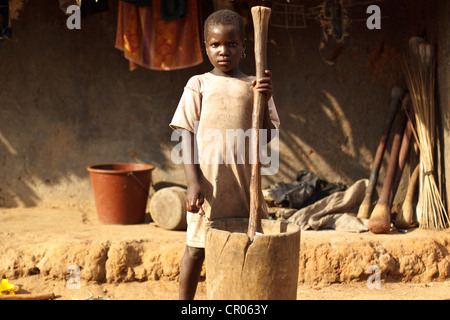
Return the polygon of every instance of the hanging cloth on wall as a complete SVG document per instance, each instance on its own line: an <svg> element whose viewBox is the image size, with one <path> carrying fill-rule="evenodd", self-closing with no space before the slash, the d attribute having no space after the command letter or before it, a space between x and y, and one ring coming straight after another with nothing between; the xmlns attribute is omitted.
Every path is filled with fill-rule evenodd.
<svg viewBox="0 0 450 320"><path fill-rule="evenodd" d="M10 27L9 5L9 0L0 0L0 43L4 41L5 38L11 38L12 34L12 31Z"/></svg>
<svg viewBox="0 0 450 320"><path fill-rule="evenodd" d="M119 1L118 18L115 47L123 51L125 58L130 61L130 70L134 70L139 66L145 67L154 70L173 70L190 67L199 64L203 62L200 40L198 12L198 0L190 0L186 2L186 15L174 21L165 21L161 19L161 0L153 0L151 6L147 7L139 7L130 3Z"/></svg>

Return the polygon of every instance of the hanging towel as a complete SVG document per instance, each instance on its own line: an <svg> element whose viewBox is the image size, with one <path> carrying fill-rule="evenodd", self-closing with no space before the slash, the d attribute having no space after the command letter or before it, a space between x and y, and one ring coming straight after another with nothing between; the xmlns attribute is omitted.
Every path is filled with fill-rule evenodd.
<svg viewBox="0 0 450 320"><path fill-rule="evenodd" d="M186 0L164 0L161 4L161 19L165 21L171 21L176 20L182 17L186 14Z"/></svg>
<svg viewBox="0 0 450 320"><path fill-rule="evenodd" d="M173 70L190 67L199 64L203 62L200 40L198 12L198 0L190 0L186 2L186 16L173 21L165 21L161 19L161 0L153 0L151 7L141 7L119 0L118 21L115 47L124 51L124 57L130 61L130 70L134 70L139 66L145 67L154 70Z"/></svg>
<svg viewBox="0 0 450 320"><path fill-rule="evenodd" d="M145 38L143 35L143 29L151 30L151 10L148 8L140 8L137 6L123 1L119 1L118 16L118 23L116 37L116 48L123 50L125 58L130 61L130 70L137 68L137 64L146 65L144 64L149 62L142 57L144 57L143 52L147 52L150 48L150 38L147 33ZM148 25L141 26L142 22Z"/></svg>

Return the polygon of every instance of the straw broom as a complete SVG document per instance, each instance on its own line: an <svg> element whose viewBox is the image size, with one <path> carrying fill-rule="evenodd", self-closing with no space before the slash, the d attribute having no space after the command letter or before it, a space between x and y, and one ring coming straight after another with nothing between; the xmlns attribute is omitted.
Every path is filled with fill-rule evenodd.
<svg viewBox="0 0 450 320"><path fill-rule="evenodd" d="M417 212L418 216L419 226L425 229L435 229L439 230L448 228L449 218L441 198L441 194L435 180L434 162L435 138L435 103L434 99L435 89L435 58L432 46L419 37L412 37L409 41L409 49L404 60L403 67L413 106L416 124L413 133L420 151L420 163L422 170L421 175L420 188Z"/></svg>

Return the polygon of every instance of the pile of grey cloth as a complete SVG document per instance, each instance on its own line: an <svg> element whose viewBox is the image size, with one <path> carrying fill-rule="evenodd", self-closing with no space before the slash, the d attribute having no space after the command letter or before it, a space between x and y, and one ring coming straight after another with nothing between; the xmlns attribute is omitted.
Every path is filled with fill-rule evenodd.
<svg viewBox="0 0 450 320"><path fill-rule="evenodd" d="M304 230L334 229L338 231L355 232L363 232L368 231L367 222L356 217L360 205L364 197L368 183L368 179L362 179L357 181L348 188L344 185L340 184L333 184L323 180L319 179L317 175L312 172L302 170L297 173L296 181L289 183L280 182L271 185L269 194L276 204L283 206L276 213L277 220L285 221L299 225Z"/></svg>

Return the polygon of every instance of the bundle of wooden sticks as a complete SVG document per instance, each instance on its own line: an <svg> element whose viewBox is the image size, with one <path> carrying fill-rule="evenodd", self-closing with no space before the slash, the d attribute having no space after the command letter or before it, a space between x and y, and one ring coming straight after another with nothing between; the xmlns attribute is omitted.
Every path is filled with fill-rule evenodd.
<svg viewBox="0 0 450 320"><path fill-rule="evenodd" d="M404 59L404 71L408 89L408 93L398 87L392 88L391 101L391 110L385 125L374 160L366 194L358 213L358 218L369 219L369 230L376 234L389 232L391 228L391 210L393 202L409 154L410 146L414 141L419 151L419 162L411 172L404 202L395 219L395 227L404 229L414 226L414 212L416 212L417 222L421 228L432 229L443 229L448 227L449 219L441 197L441 193L435 179L435 166L436 130L434 96L435 59L432 46L420 38L414 37L409 40L410 47ZM383 156L389 136L392 130L393 135L390 156L386 173L381 191L372 212L374 193ZM419 202L415 210L414 198Z"/></svg>

